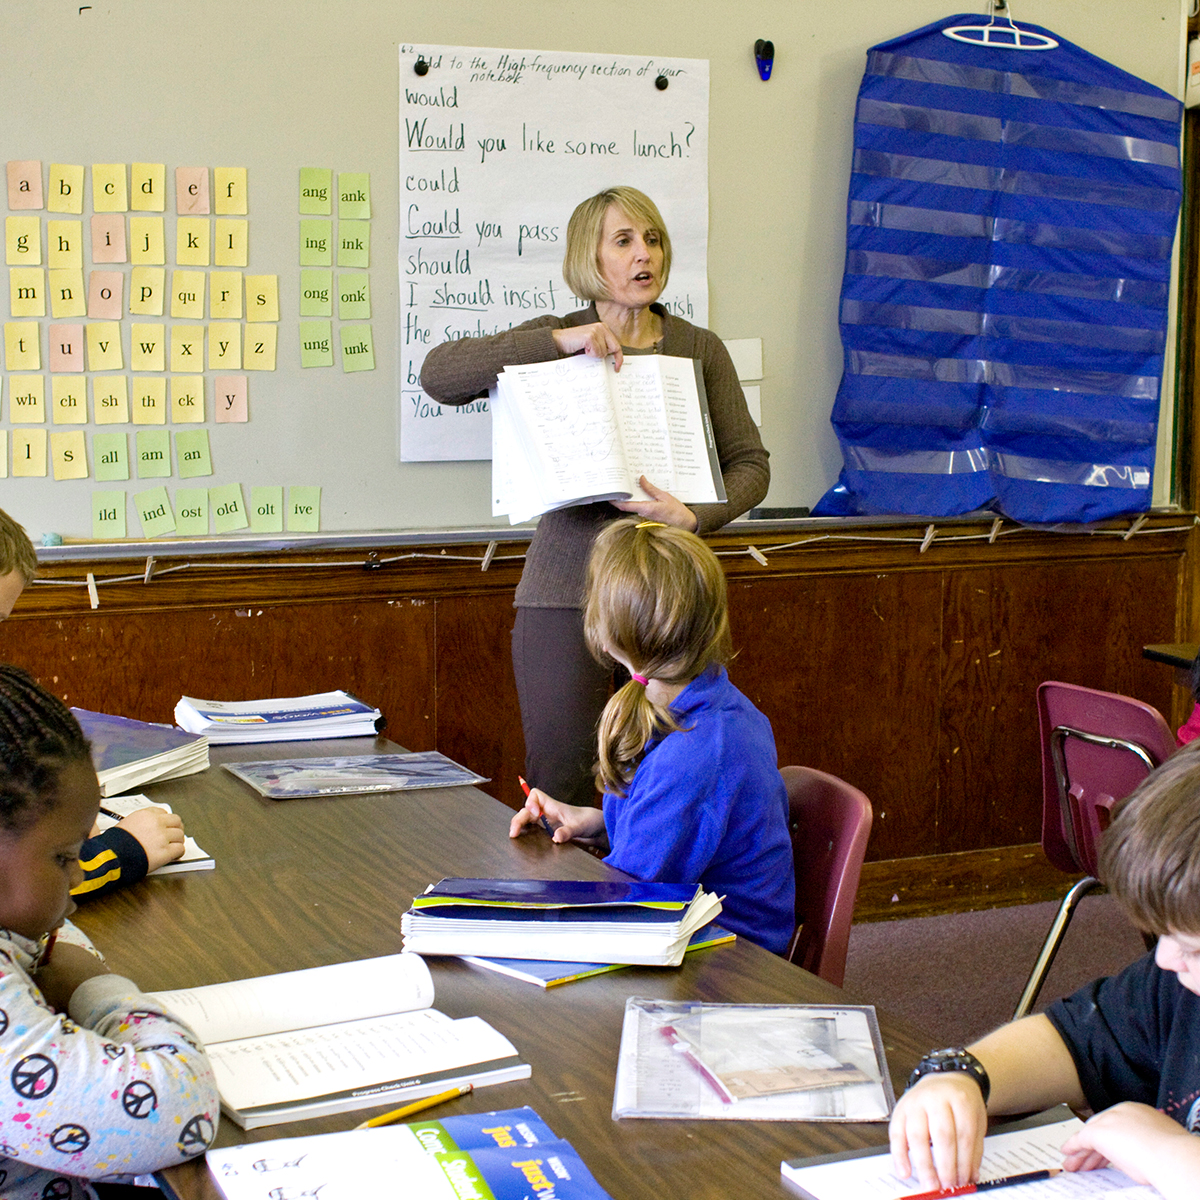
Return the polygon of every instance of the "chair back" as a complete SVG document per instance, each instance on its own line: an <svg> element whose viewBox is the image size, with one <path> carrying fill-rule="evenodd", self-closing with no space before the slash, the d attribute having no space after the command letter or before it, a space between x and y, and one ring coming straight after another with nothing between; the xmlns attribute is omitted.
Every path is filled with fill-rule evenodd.
<svg viewBox="0 0 1200 1200"><path fill-rule="evenodd" d="M1041 743L1043 787L1042 847L1051 864L1064 871L1096 876L1100 839L1109 822L1113 805L1130 794L1147 775L1176 750L1176 739L1161 714L1152 706L1129 697L1049 680L1038 687L1038 708Z"/></svg>
<svg viewBox="0 0 1200 1200"><path fill-rule="evenodd" d="M796 929L786 955L790 961L840 987L843 983L850 928L872 817L871 803L861 791L837 777L807 767L789 766L781 770L787 791L796 885Z"/></svg>

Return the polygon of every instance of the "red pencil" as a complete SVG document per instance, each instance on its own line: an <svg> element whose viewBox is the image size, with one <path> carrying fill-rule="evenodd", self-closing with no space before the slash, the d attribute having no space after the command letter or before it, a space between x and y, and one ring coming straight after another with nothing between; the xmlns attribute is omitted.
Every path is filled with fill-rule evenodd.
<svg viewBox="0 0 1200 1200"><path fill-rule="evenodd" d="M543 829L553 838L553 831L544 813L540 817L540 823ZM530 795L531 790L525 779L519 775L518 779L526 797Z"/></svg>
<svg viewBox="0 0 1200 1200"><path fill-rule="evenodd" d="M1061 1173L1061 1168L1047 1168L950 1188L906 1195L897 1200L944 1200L944 1198L955 1197L1049 1179Z"/></svg>

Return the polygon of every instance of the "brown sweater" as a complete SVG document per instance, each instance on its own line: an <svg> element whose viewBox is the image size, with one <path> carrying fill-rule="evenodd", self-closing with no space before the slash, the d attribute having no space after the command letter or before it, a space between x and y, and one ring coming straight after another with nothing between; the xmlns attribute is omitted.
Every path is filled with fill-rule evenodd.
<svg viewBox="0 0 1200 1200"><path fill-rule="evenodd" d="M725 504L690 505L698 520L698 534L710 533L763 500L769 484L768 454L750 415L730 356L718 336L672 315L656 304L653 308L663 320L662 354L701 360L718 456L728 500ZM496 335L445 342L428 353L421 372L421 385L438 402L456 406L474 400L496 384L497 375L505 366L548 361L561 357L552 330L599 321L594 305L564 317L546 315ZM587 559L599 527L623 514L606 502L551 511L542 516L532 539L514 603L522 607L582 608Z"/></svg>

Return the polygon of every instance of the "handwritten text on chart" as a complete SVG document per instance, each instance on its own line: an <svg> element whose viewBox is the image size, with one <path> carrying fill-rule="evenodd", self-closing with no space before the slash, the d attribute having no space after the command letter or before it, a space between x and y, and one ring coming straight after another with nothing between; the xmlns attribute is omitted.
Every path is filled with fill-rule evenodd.
<svg viewBox="0 0 1200 1200"><path fill-rule="evenodd" d="M674 313L701 324L706 321L707 161L708 63L701 61L450 47L400 47L400 189L398 269L401 287L401 455L406 461L490 456L490 424L484 399L459 407L437 404L419 388L425 353L443 341L501 333L531 318L567 314L584 304L569 291L561 275L568 217L578 201L604 187L627 183L654 197L664 215L675 249L672 275L661 301Z"/></svg>

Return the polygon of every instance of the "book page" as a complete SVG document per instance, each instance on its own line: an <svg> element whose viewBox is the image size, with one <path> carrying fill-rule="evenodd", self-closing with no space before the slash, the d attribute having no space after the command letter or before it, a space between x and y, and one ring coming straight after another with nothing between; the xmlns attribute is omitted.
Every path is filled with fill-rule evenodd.
<svg viewBox="0 0 1200 1200"><path fill-rule="evenodd" d="M196 1032L212 1051L212 1044L428 1007L433 1003L434 987L428 968L418 955L400 954L194 988L151 993Z"/></svg>
<svg viewBox="0 0 1200 1200"><path fill-rule="evenodd" d="M726 499L709 419L695 360L671 356L625 357L621 370L612 377L630 473L635 482L642 474L653 484L668 491L685 503L717 502Z"/></svg>
<svg viewBox="0 0 1200 1200"><path fill-rule="evenodd" d="M516 1057L515 1047L478 1016L453 1020L434 1010L424 1010L228 1042L208 1048L222 1102L239 1111L323 1099L375 1088L382 1090L420 1083L425 1076Z"/></svg>
<svg viewBox="0 0 1200 1200"><path fill-rule="evenodd" d="M877 1154L804 1167L801 1161L781 1164L783 1176L815 1200L897 1200L923 1190L912 1180L899 1180L892 1170L890 1155L884 1150ZM994 1179L1062 1165L1061 1145L1083 1124L1076 1117L1061 1121L986 1137L980 1179ZM1155 1189L1137 1185L1121 1172L1111 1168L1101 1170L1061 1174L1051 1179L1023 1184L1011 1190L1013 1200L1132 1200L1150 1200L1160 1195Z"/></svg>
<svg viewBox="0 0 1200 1200"><path fill-rule="evenodd" d="M548 501L557 505L583 497L628 496L637 477L630 478L609 388L611 369L607 361L578 356L546 363L505 367L504 374L520 435L522 425L527 439L543 469L543 490Z"/></svg>
<svg viewBox="0 0 1200 1200"><path fill-rule="evenodd" d="M620 372L611 372L610 384L615 402L630 476L635 483L643 475L652 483L674 494L678 492L679 483L672 452L661 368L661 356L625 356ZM639 486L635 498L648 498Z"/></svg>

